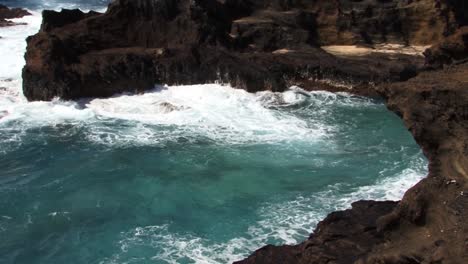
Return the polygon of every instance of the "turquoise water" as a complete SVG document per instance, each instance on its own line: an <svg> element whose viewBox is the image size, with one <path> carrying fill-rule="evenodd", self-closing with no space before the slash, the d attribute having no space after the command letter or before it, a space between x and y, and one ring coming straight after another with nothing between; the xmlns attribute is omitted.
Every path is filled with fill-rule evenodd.
<svg viewBox="0 0 468 264"><path fill-rule="evenodd" d="M306 239L317 223L330 212L349 207L351 202L361 199L397 200L427 173L427 162L399 118L385 108L382 101L347 95L322 92L306 92L296 87L284 93L265 93L252 94L217 84L159 88L141 95L121 95L113 98L70 102L59 101L27 103L21 92L21 70L26 36L36 32L40 24L40 12L33 12L33 16L22 19L29 25L0 29L0 88L0 263L227 263L244 258L264 244L294 244ZM64 1L39 1L41 7ZM88 1L86 7L99 2Z"/></svg>
<svg viewBox="0 0 468 264"><path fill-rule="evenodd" d="M320 219L333 210L346 208L350 202L360 199L398 199L404 191L424 175L426 163L416 145L398 117L387 111L381 102L352 96L290 91L283 94L266 93L253 95L217 84L191 87L173 87L142 95L119 97L76 104L62 102L15 105L0 126L1 147L0 172L0 252L2 263L223 263L239 259L266 243L281 244L298 242L306 238ZM186 108L170 112L161 105L151 110L151 106L164 100Z"/></svg>

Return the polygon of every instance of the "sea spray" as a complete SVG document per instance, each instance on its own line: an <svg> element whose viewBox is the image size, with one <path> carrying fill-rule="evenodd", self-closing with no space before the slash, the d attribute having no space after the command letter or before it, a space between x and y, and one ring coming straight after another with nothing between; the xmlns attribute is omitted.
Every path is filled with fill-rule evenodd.
<svg viewBox="0 0 468 264"><path fill-rule="evenodd" d="M241 259L265 244L295 244L305 239L319 221L332 211L346 209L354 201L361 199L398 200L406 190L427 174L427 162L399 119L387 111L381 101L351 95L322 92L307 92L295 86L283 93L264 92L253 94L227 86L212 84L188 86L160 86L144 94L124 94L105 99L90 99L73 102L56 99L51 102L26 102L21 91L21 69L24 63L25 38L39 30L41 13L33 11L33 15L18 20L29 25L0 29L0 57L5 58L5 63L0 64L0 172L0 235L4 238L0 243L0 254L4 262L51 263L77 262L86 263L226 263Z"/></svg>

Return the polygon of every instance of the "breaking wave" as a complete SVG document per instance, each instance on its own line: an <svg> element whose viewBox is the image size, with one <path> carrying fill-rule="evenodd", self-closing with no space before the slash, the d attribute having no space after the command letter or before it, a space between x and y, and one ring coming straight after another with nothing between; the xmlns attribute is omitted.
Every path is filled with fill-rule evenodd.
<svg viewBox="0 0 468 264"><path fill-rule="evenodd" d="M280 245L284 244L293 245L301 242L311 233L318 222L323 219L329 212L348 209L352 202L360 200L400 200L408 189L425 176L427 161L419 155L411 157L411 167L400 173L383 178L372 185L353 188L339 184L329 186L328 190L307 196L300 196L293 200L282 203L266 204L257 211L260 220L249 227L243 235L229 240L224 243L215 243L207 239L188 233L182 233L172 232L169 224L157 226L150 226L138 227L121 234L121 238L118 242L120 252L101 261L100 264L121 263L136 263L147 262L176 264L181 263L213 264L224 263L230 263L243 259L251 253L267 244ZM146 249L147 254L141 254L143 248ZM135 252L139 254L136 259Z"/></svg>
<svg viewBox="0 0 468 264"><path fill-rule="evenodd" d="M377 101L347 94L336 94L325 92L310 92L294 87L283 93L263 92L252 94L220 84L210 84L186 86L160 86L144 94L124 94L106 99L93 99L69 102L58 99L51 102L27 102L21 91L21 69L24 64L25 37L38 31L41 22L40 13L32 11L33 15L15 20L28 25L0 29L0 56L2 60L0 67L0 154L5 155L21 147L22 142L33 133L36 138L28 140L43 140L52 130L64 137L77 135L87 142L109 148L122 148L138 146L158 146L176 142L197 143L201 141L222 145L284 144L285 148L292 146L320 146L348 152L346 143L336 142L333 136L346 125L351 126L355 124L343 124L334 119L335 111L355 111L352 109L382 109L382 104ZM339 183L328 186L327 190L313 193L309 196L301 195L292 200L266 203L256 210L259 221L251 224L243 234L220 243L188 232L173 231L170 224L137 227L122 231L115 254L102 260L101 263L196 263L205 264L230 262L241 259L265 244L294 244L304 240L318 222L329 212L348 208L352 202L360 199L393 200L401 199L405 191L427 174L426 162L420 153L410 157L409 166L395 162L394 167L404 167L398 171L382 171L373 184L360 186ZM5 230L0 221L0 233Z"/></svg>

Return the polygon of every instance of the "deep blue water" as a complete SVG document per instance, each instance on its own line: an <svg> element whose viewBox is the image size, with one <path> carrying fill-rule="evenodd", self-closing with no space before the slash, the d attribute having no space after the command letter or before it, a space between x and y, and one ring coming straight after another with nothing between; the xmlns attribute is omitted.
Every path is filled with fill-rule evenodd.
<svg viewBox="0 0 468 264"><path fill-rule="evenodd" d="M329 212L349 207L351 202L361 199L396 200L427 173L427 163L411 136L397 116L387 110L382 101L341 94L318 92L309 93L295 88L283 93L265 93L251 94L220 85L204 85L180 87L161 87L146 94L78 102L59 101L27 103L21 93L21 70L26 36L38 30L41 15L35 12L33 17L24 18L29 25L0 29L0 88L0 245L0 263L201 263L227 263L241 259L265 244L293 244L304 240L319 221ZM38 10L58 6L59 1L0 1L12 5L19 5ZM72 2L60 1L67 6L102 9L103 1Z"/></svg>

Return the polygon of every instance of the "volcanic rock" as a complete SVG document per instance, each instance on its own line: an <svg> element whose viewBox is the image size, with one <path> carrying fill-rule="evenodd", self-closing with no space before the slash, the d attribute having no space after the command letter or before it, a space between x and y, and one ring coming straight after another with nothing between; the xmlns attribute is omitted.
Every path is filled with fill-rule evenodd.
<svg viewBox="0 0 468 264"><path fill-rule="evenodd" d="M258 250L246 260L237 262L234 264L253 263L315 263L319 264L332 263L352 263L360 257L370 251L375 244L381 243L385 240L377 231L377 222L378 218L391 212L397 206L396 202L359 201L352 204L352 208L348 210L331 213L319 224L308 240L296 246L266 246Z"/></svg>
<svg viewBox="0 0 468 264"><path fill-rule="evenodd" d="M6 19L20 18L29 15L31 15L27 10L19 8L15 8L11 9L6 6L0 4L0 27L14 26L16 25L25 24L23 23L16 23L8 20Z"/></svg>
<svg viewBox="0 0 468 264"><path fill-rule="evenodd" d="M257 251L242 263L468 263L468 157L468 68L466 48L466 27L468 23L468 6L465 0L339 0L329 1L273 0L115 0L105 14L83 13L78 10L46 11L40 33L29 38L23 77L24 94L30 100L49 100L58 96L64 99L75 99L83 97L105 97L122 92L138 92L153 88L156 83L177 84L190 84L220 81L252 92L263 90L281 91L292 85L298 85L305 89L341 90L369 95L377 92L387 100L387 106L401 117L429 160L429 175L406 193L401 202L384 202L362 201L353 204L351 209L329 215L306 241L297 246L267 246ZM319 47L323 45L365 45L372 48L386 42L407 45L435 45L426 52L425 69L423 57L405 54L370 52L360 56L327 52Z"/></svg>
<svg viewBox="0 0 468 264"><path fill-rule="evenodd" d="M387 106L402 118L429 161L429 175L406 193L403 199L398 204L371 202L354 203L351 209L331 214L319 224L313 234L304 242L296 246L266 246L237 264L257 263L354 263L358 264L371 263L468 263L468 246L467 242L468 226L468 168L468 63L446 66L443 70L424 72L409 81L378 86L378 90L387 101Z"/></svg>
<svg viewBox="0 0 468 264"><path fill-rule="evenodd" d="M445 65L449 65L455 63L462 62L468 58L468 25L457 30L456 33L443 40L435 45L429 49L425 51L426 60L426 64L434 68L440 68Z"/></svg>
<svg viewBox="0 0 468 264"><path fill-rule="evenodd" d="M268 90L282 91L292 85L299 85L306 89L315 89L331 78L354 88L349 91L364 94L373 94L372 85L376 83L405 80L415 75L423 65L422 57L399 54L375 54L357 57L336 57L320 49L321 45L363 44L368 45L391 42L407 45L426 45L442 40L446 35L455 32L459 25L466 23L466 6L462 1L444 0L399 1L395 0L338 1L230 0L221 1L211 0L116 0L109 7L106 13L83 13L78 10L44 11L41 31L29 39L23 78L24 95L30 100L50 100L55 97L66 99L75 99L83 97L107 97L119 92L140 92L153 88L155 84L191 84L215 82L222 82L250 91Z"/></svg>

